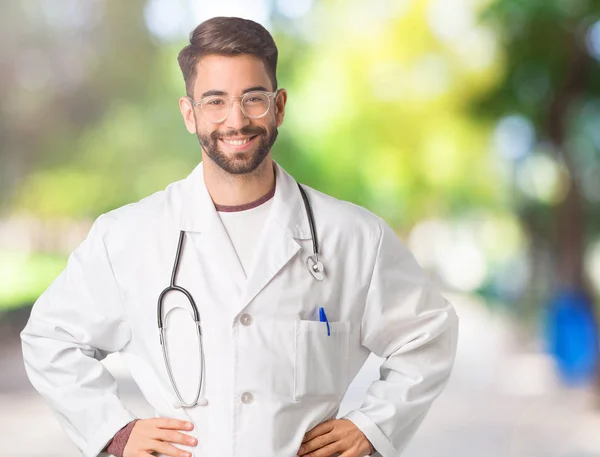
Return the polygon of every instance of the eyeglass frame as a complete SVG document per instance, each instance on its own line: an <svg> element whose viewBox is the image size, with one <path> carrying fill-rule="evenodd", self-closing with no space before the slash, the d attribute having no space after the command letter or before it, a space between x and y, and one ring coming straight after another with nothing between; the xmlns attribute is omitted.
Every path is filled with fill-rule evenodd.
<svg viewBox="0 0 600 457"><path fill-rule="evenodd" d="M229 104L227 113L222 120L216 121L208 120L201 107L200 110L204 118L211 123L218 124L225 122L230 114L234 100L239 99L240 101L240 108L244 116L250 119L259 119L265 117L268 113L271 107L271 98L274 101L279 92L278 88L275 92L261 91L251 91L239 96L234 96L228 97L217 95L209 95L196 102L189 94L187 97L190 101L193 107L201 105L204 100L213 97L218 97L229 101ZM245 97L256 93L268 96L269 105L265 113L259 116L250 116L245 110L241 101Z"/></svg>

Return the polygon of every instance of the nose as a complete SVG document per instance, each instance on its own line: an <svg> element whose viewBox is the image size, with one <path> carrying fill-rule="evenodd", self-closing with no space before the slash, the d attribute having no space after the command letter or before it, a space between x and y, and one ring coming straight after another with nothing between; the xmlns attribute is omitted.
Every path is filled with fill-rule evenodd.
<svg viewBox="0 0 600 457"><path fill-rule="evenodd" d="M238 130L250 123L250 119L244 114L241 108L241 104L240 100L233 100L232 103L229 114L224 123L224 126L231 129Z"/></svg>

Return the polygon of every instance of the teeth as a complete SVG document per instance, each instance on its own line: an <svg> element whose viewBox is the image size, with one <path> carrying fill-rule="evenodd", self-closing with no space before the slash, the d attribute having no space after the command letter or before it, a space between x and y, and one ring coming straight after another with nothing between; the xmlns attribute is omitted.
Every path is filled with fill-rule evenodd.
<svg viewBox="0 0 600 457"><path fill-rule="evenodd" d="M247 139L239 140L229 140L223 139L223 141L227 143L227 144L240 146L250 141L250 139L246 138Z"/></svg>

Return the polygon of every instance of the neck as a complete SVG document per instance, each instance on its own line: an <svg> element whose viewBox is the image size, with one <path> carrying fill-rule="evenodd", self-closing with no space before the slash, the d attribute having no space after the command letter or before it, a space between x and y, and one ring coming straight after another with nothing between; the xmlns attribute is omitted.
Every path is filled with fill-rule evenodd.
<svg viewBox="0 0 600 457"><path fill-rule="evenodd" d="M221 206L235 206L244 205L256 201L272 190L275 184L275 176L273 162L269 154L255 171L249 174L239 175L232 175L224 171L208 158L203 159L203 172L205 184L210 195L214 203Z"/></svg>

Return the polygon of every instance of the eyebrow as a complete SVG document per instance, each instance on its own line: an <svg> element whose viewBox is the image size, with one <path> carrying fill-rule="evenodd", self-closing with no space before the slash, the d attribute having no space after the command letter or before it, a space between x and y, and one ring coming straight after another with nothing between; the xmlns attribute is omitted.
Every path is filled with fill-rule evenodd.
<svg viewBox="0 0 600 457"><path fill-rule="evenodd" d="M214 96L226 96L227 92L222 91L218 90L210 90L208 91L203 93L201 97ZM247 88L242 91L242 95L248 92L257 91L262 91L269 92L268 89L263 86L252 86L254 87Z"/></svg>

